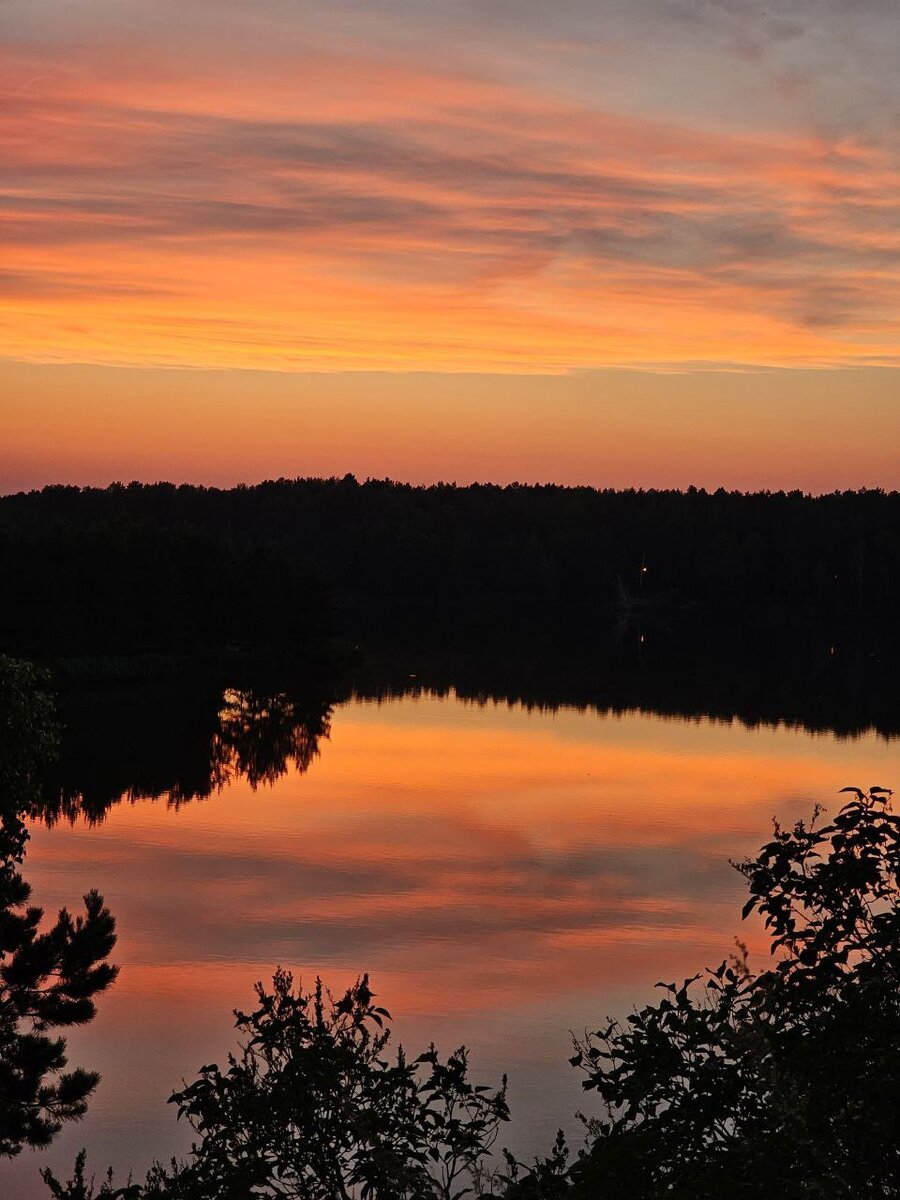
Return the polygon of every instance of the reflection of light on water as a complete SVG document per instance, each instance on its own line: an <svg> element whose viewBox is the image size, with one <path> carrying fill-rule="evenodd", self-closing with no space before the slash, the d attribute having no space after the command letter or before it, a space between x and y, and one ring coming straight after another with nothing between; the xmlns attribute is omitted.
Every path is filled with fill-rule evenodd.
<svg viewBox="0 0 900 1200"><path fill-rule="evenodd" d="M252 700L235 688L223 694L218 736L229 773L213 802L172 812L147 804L112 809L104 826L35 828L28 864L36 895L48 908L71 899L73 878L102 890L119 918L121 977L93 1025L73 1038L73 1057L101 1068L105 1078L94 1110L52 1161L67 1167L80 1144L103 1148L102 1159L141 1168L181 1147L165 1095L203 1061L219 1061L231 1038L230 1009L249 1003L252 983L281 962L309 980L318 972L339 987L367 969L407 1043L472 1044L478 1077L510 1070L515 1121L511 1137L544 1138L583 1102L566 1060L567 1033L649 997L655 979L683 977L726 956L736 932L746 933L753 953L761 942L753 926L740 927L741 881L728 865L767 839L775 812L786 822L809 812L815 800L835 807L838 787L875 778L889 787L897 768L889 744L871 734L849 742L783 728L748 729L732 723L562 709L552 712L419 692L415 700L352 701L335 711L333 739L308 773L309 758L298 752L264 791L236 770L238 750L252 761L254 719L266 713L267 745L296 747L298 710L281 694Z"/></svg>

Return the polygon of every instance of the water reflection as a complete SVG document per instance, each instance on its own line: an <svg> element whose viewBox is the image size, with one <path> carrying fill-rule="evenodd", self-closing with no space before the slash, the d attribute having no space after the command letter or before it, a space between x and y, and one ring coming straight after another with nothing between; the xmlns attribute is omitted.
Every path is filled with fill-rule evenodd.
<svg viewBox="0 0 900 1200"><path fill-rule="evenodd" d="M217 790L234 777L245 777L253 790L262 783L271 785L292 766L301 773L306 771L319 750L319 740L328 735L330 707L313 710L285 692L259 694L249 689L227 688L223 695L222 706L218 714L218 728L212 742L211 773Z"/></svg>
<svg viewBox="0 0 900 1200"><path fill-rule="evenodd" d="M726 859L752 851L767 833L773 812L790 821L849 782L894 781L894 746L870 732L850 742L796 730L560 708L541 711L505 702L474 704L424 693L419 679L407 682L416 693L389 699L385 688L345 700L317 689L204 689L204 703L181 704L185 722L159 710L159 694L126 704L95 699L87 747L70 744L60 767L67 796L79 798L67 815L107 816L101 827L82 820L33 829L32 863L36 882L50 903L70 893L73 868L101 888L119 917L121 978L95 1024L76 1047L103 1071L104 1084L84 1125L52 1153L65 1166L82 1143L103 1148L102 1159L138 1169L181 1148L164 1098L197 1064L220 1057L231 1036L230 1010L248 1003L250 983L280 962L308 978L320 971L338 988L369 969L406 1042L473 1045L479 1074L511 1073L515 1147L547 1145L558 1122L582 1101L567 1061L567 1033L643 998L657 979L682 976L728 951L744 890ZM182 806L175 820L164 804L103 804L104 797L171 796ZM217 790L215 804L183 804ZM110 737L111 763L100 753ZM170 735L179 753L165 754Z"/></svg>
<svg viewBox="0 0 900 1200"><path fill-rule="evenodd" d="M304 773L318 753L320 740L328 737L332 697L312 688L226 687L200 680L187 687L174 685L118 689L68 696L63 706L65 729L61 758L48 772L37 814L48 823L83 818L90 824L100 823L114 804L164 798L167 806L177 810L190 801L207 799L237 778L246 779L252 791L262 784L271 785L291 768Z"/></svg>
<svg viewBox="0 0 900 1200"><path fill-rule="evenodd" d="M674 631L648 625L633 625L612 641L585 621L568 629L549 632L539 627L524 645L519 637L452 641L393 651L357 675L357 694L364 698L397 697L423 691L460 696L478 703L515 703L543 711L569 707L601 713L641 712L677 718L737 721L751 728L782 725L849 738L872 732L888 737L900 735L900 702L895 685L900 646L883 638L871 642L860 628L825 629L811 624L783 629L756 629L720 623Z"/></svg>
<svg viewBox="0 0 900 1200"><path fill-rule="evenodd" d="M61 818L98 823L116 803L163 799L172 809L213 796L239 776L253 789L276 781L290 768L306 772L328 738L333 707L350 699L385 701L411 697L446 697L482 705L513 705L548 713L573 709L603 715L642 713L677 719L735 721L752 728L785 726L841 738L859 738L873 733L889 739L900 734L900 702L891 679L894 659L846 639L838 645L815 629L758 647L752 635L711 628L703 638L667 639L657 630L627 634L630 640L589 642L573 649L571 640L512 649L484 643L463 652L407 651L372 661L352 678L181 678L149 685L77 691L63 697L62 714L66 728L60 761L48 777L41 817L51 823Z"/></svg>

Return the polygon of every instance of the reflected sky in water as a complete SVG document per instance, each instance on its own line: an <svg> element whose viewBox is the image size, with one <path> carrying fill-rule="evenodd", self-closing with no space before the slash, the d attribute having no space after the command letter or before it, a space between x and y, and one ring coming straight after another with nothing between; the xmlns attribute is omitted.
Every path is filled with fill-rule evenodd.
<svg viewBox="0 0 900 1200"><path fill-rule="evenodd" d="M28 1155L0 1169L0 1192L28 1199L46 1194L35 1178L39 1164L65 1169L83 1144L98 1174L109 1162L141 1171L187 1146L165 1098L202 1063L221 1059L232 1042L231 1008L250 1004L252 983L281 963L311 982L317 972L337 989L367 970L403 1041L416 1049L433 1038L446 1051L463 1041L472 1047L475 1074L487 1082L508 1070L514 1122L505 1141L521 1153L546 1149L558 1124L574 1129L573 1112L591 1107L568 1063L569 1030L591 1026L647 998L656 980L680 978L723 958L737 933L759 948L759 927L741 927L742 882L727 861L751 852L769 833L773 815L792 821L818 801L834 807L841 785L897 785L897 747L871 734L849 742L789 729L568 710L544 712L423 695L381 701L352 700L334 709L314 757L295 756L285 776L254 790L246 778L225 778L221 792L175 811L162 800L115 805L100 826L80 821L34 826L27 866L36 901L53 910L97 886L118 918L120 979L101 1003L95 1023L70 1035L71 1059L102 1070L103 1082L86 1121L65 1131L47 1156Z"/></svg>

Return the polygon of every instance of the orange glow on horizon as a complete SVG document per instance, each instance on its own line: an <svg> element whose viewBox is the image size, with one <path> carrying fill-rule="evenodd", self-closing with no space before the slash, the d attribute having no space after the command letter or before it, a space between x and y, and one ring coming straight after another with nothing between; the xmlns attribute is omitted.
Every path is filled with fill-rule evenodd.
<svg viewBox="0 0 900 1200"><path fill-rule="evenodd" d="M866 486L900 487L900 472L893 448L900 434L894 370L655 373L613 371L556 376L345 373L296 375L284 372L202 371L24 365L0 362L0 405L5 437L0 454L0 493L56 482L104 486L113 481L166 479L224 486L299 475L385 477L422 484L438 481L554 482L618 487L799 488L815 492Z"/></svg>
<svg viewBox="0 0 900 1200"><path fill-rule="evenodd" d="M856 17L851 41L870 50L849 62L859 85L848 110L833 63L809 69L827 39L799 32L789 45L764 13L754 22L778 49L746 55L746 31L723 9L701 27L682 25L676 6L660 5L650 25L667 46L661 61L635 4L604 15L531 6L510 25L503 6L428 6L408 22L378 5L307 7L301 20L282 5L192 5L175 12L89 0L75 7L39 0L11 16L0 59L3 266L0 272L0 492L55 481L97 483L129 478L232 483L283 475L352 473L414 481L539 480L619 486L856 487L900 484L888 447L898 434L895 397L900 298L896 204L900 164L892 123L865 86L887 33L870 13Z"/></svg>

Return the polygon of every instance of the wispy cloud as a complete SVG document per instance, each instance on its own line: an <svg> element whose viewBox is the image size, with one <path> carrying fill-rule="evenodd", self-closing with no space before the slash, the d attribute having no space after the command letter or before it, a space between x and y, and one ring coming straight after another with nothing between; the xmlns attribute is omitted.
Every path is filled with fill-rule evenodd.
<svg viewBox="0 0 900 1200"><path fill-rule="evenodd" d="M408 47L365 54L349 38L298 42L296 28L279 49L285 14L273 4L262 13L252 36L273 49L267 64L254 46L243 61L231 45L220 62L208 48L164 52L159 37L124 39L121 56L113 53L114 34L55 44L22 39L6 53L0 220L7 251L0 283L3 354L27 359L204 366L545 371L658 364L847 365L894 361L900 311L900 159L890 139L844 130L722 120L693 112L636 111L540 81L511 80L499 49L496 74L457 52L445 65L425 64ZM659 21L683 32L707 16L702 37L734 37L742 5L685 3L659 8ZM783 43L810 42L808 14L799 6L755 29L772 56ZM504 5L485 6L485 29L504 20Z"/></svg>

